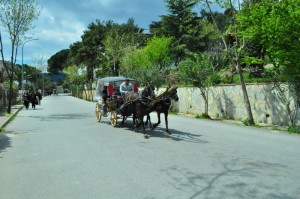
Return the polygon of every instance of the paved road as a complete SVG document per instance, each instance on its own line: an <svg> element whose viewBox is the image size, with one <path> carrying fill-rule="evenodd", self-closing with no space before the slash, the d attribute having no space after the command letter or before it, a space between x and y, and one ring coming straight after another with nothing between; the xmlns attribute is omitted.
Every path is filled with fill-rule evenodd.
<svg viewBox="0 0 300 199"><path fill-rule="evenodd" d="M112 128L107 122L96 123L94 113L94 103L84 101L68 96L51 96L43 99L42 104L35 110L21 110L16 119L6 127L6 134L0 136L0 199L67 199L132 198L144 199L156 198L170 199L197 198L258 198L295 199L300 197L300 152L300 136L281 133L255 128L233 125L217 121L200 120L181 116L170 116L170 129L174 134L169 137L163 134L163 127L152 132L150 139L144 139L142 134L133 132L130 128L132 121L127 121L125 127ZM154 114L151 120L156 120Z"/></svg>

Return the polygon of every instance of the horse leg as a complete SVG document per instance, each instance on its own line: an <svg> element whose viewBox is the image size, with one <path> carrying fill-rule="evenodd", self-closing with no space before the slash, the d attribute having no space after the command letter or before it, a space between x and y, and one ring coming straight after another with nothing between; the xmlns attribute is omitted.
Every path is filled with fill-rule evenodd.
<svg viewBox="0 0 300 199"><path fill-rule="evenodd" d="M137 132L139 127L140 127L141 123L140 118L138 116L134 116L134 125L135 123L134 127L134 131Z"/></svg>
<svg viewBox="0 0 300 199"><path fill-rule="evenodd" d="M168 128L168 110L164 112L165 117L166 131L168 134L171 134Z"/></svg>
<svg viewBox="0 0 300 199"><path fill-rule="evenodd" d="M150 117L148 113L147 115L145 125L147 126L148 125L148 121Z"/></svg>
<svg viewBox="0 0 300 199"><path fill-rule="evenodd" d="M149 125L152 131L153 129L154 131L154 128L151 122L151 119L149 114L147 114L145 125L146 127L148 125L148 121L149 121Z"/></svg>
<svg viewBox="0 0 300 199"><path fill-rule="evenodd" d="M136 115L134 114L132 115L133 121L133 127L135 132L137 132L138 122L136 118Z"/></svg>
<svg viewBox="0 0 300 199"><path fill-rule="evenodd" d="M158 122L152 126L155 128L161 123L160 116L160 112L157 112Z"/></svg>
<svg viewBox="0 0 300 199"><path fill-rule="evenodd" d="M141 116L140 118L140 122L143 128L144 136L145 139L148 139L149 137L150 136L146 133L145 126L143 120L144 116ZM150 124L151 124L151 123L150 122Z"/></svg>
<svg viewBox="0 0 300 199"><path fill-rule="evenodd" d="M124 125L125 119L125 115L124 117L123 115L121 124Z"/></svg>

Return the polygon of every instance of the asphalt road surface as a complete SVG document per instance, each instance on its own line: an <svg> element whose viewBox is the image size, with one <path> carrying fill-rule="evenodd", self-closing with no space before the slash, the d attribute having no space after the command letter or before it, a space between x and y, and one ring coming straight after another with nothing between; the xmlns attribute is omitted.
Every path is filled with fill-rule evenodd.
<svg viewBox="0 0 300 199"><path fill-rule="evenodd" d="M5 134L0 134L0 199L106 199L110 198L139 199L184 199L193 198L218 199L231 198L300 199L300 136L256 128L230 124L219 121L201 120L183 116L169 115L169 125L172 135L168 137L164 132L164 121L154 132L147 128L150 138L144 139L143 134L132 130L132 119L127 120L125 126L112 127L107 120L97 123L95 116L95 102L88 102L68 96L48 96L42 100L42 104L35 109L21 110L15 119L6 128ZM156 114L151 114L152 122L156 121Z"/></svg>

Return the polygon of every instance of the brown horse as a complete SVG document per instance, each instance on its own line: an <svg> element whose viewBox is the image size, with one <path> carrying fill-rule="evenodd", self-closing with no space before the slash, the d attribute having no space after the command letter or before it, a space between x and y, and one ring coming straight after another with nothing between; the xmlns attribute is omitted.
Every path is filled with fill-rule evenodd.
<svg viewBox="0 0 300 199"><path fill-rule="evenodd" d="M175 86L171 86L167 87L166 91L156 97L155 98L155 99L150 102L148 106L148 112L156 111L157 112L158 122L152 126L155 128L161 123L160 114L163 113L165 117L166 131L169 134L171 134L168 128L168 115L169 109L171 105L171 100L178 101L179 99L178 95L177 94L177 89L178 87L174 85ZM148 113L146 123L147 126L148 120L150 123L150 117Z"/></svg>
<svg viewBox="0 0 300 199"><path fill-rule="evenodd" d="M150 99L154 97L154 86L151 84L147 84L147 85L141 93L129 92L127 92L124 98L124 103L120 111L123 117L122 124L124 124L124 122L128 116L132 115L133 117L133 121L135 128L135 132L142 124L144 135L145 139L146 138L150 137L145 133L145 128L144 124L143 119L145 115L148 115L147 108L148 108L147 104L149 103ZM153 128L151 122L150 120L150 124L151 128Z"/></svg>

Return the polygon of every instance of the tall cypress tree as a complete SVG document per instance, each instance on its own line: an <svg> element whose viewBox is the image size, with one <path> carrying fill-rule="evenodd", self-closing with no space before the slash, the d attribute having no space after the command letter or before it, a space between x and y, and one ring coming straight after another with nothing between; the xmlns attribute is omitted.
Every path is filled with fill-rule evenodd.
<svg viewBox="0 0 300 199"><path fill-rule="evenodd" d="M150 26L151 32L159 36L174 37L173 48L175 56L175 66L185 57L185 51L200 52L204 50L204 44L199 40L201 33L201 21L196 12L192 11L197 3L197 0L165 0L169 14L161 16L161 21L157 22L153 22Z"/></svg>

